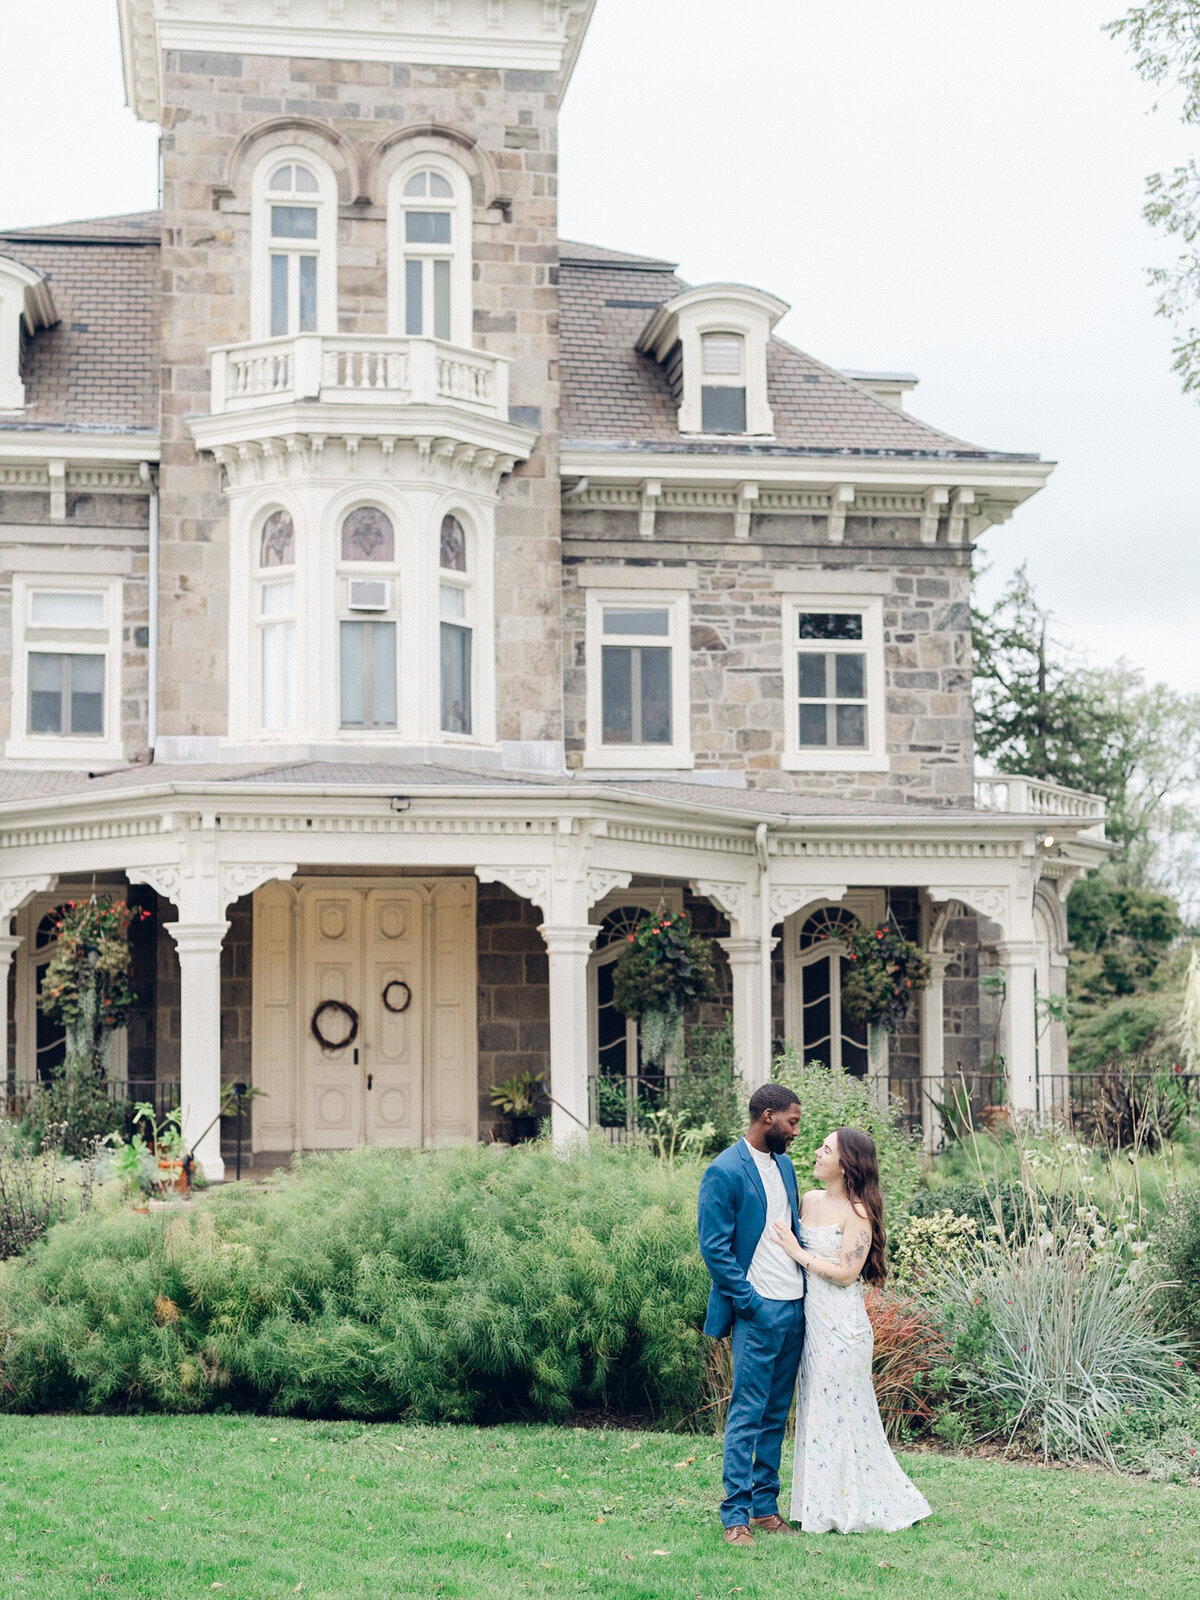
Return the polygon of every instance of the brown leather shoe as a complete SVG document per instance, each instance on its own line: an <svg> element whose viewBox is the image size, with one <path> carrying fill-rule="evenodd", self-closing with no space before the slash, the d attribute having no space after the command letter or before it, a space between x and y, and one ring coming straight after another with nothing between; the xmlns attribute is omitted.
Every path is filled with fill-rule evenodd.
<svg viewBox="0 0 1200 1600"><path fill-rule="evenodd" d="M724 1528L724 1537L727 1544L737 1547L752 1547L755 1542L747 1525L736 1525Z"/></svg>
<svg viewBox="0 0 1200 1600"><path fill-rule="evenodd" d="M794 1534L796 1530L777 1513L766 1517L752 1517L749 1522L752 1527L765 1532L775 1533Z"/></svg>

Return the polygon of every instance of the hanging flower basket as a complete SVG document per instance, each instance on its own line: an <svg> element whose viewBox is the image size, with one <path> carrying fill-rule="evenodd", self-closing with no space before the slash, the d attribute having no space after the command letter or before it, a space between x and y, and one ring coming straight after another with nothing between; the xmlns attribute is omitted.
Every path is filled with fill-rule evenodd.
<svg viewBox="0 0 1200 1600"><path fill-rule="evenodd" d="M660 1063L679 1045L684 1013L693 1005L717 998L711 942L693 933L687 915L665 912L643 920L629 939L614 969L614 1003L619 1010L640 1023L643 1056L649 1063Z"/></svg>
<svg viewBox="0 0 1200 1600"><path fill-rule="evenodd" d="M843 981L841 994L843 1011L854 1021L880 1027L889 1033L896 1032L908 1014L913 996L929 986L933 969L928 956L920 946L908 940L890 923L873 929L860 928L841 936L847 947L850 968Z"/></svg>
<svg viewBox="0 0 1200 1600"><path fill-rule="evenodd" d="M132 924L150 915L118 899L101 901L94 897L86 902L68 902L56 926L56 947L40 985L40 1003L43 1014L64 1026L67 1036L67 1072L85 1077L102 1075L109 1036L127 1022L135 998L130 979L132 963L129 935Z"/></svg>

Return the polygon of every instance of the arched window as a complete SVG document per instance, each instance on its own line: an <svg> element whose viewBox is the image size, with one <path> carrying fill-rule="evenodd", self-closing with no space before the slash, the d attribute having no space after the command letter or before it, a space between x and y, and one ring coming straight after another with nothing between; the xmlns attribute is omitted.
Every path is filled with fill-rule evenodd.
<svg viewBox="0 0 1200 1600"><path fill-rule="evenodd" d="M468 544L466 531L457 516L448 515L443 518L440 536L440 647L441 731L452 734L469 735L473 732L473 670L474 596L468 566Z"/></svg>
<svg viewBox="0 0 1200 1600"><path fill-rule="evenodd" d="M366 578L348 573L339 580L344 598L339 630L340 727L347 731L395 730L398 725L397 602L395 580L388 576ZM352 508L341 524L341 563L393 565L396 557L394 524L388 514L376 505Z"/></svg>
<svg viewBox="0 0 1200 1600"><path fill-rule="evenodd" d="M865 1077L869 1069L869 1036L866 1024L854 1022L843 1015L841 1003L842 984L849 966L845 935L858 925L857 919L845 909L826 907L813 914L800 929L798 944L800 969L802 1024L801 1031L804 1060L838 1068L855 1077Z"/></svg>
<svg viewBox="0 0 1200 1600"><path fill-rule="evenodd" d="M464 346L471 343L471 228L470 185L465 173L443 158L415 158L397 171L390 185L391 247L389 251L393 332L411 337L434 338Z"/></svg>
<svg viewBox="0 0 1200 1600"><path fill-rule="evenodd" d="M337 316L336 260L337 188L331 171L311 153L299 151L275 151L261 164L255 176L252 323L255 338L272 338L312 332L335 332Z"/></svg>
<svg viewBox="0 0 1200 1600"><path fill-rule="evenodd" d="M295 536L293 520L288 511L278 510L269 515L264 522L261 533L259 566L263 568L292 566L295 561Z"/></svg>
<svg viewBox="0 0 1200 1600"><path fill-rule="evenodd" d="M376 507L364 506L352 510L342 524L341 555L343 561L393 562L395 545L393 524L385 512Z"/></svg>

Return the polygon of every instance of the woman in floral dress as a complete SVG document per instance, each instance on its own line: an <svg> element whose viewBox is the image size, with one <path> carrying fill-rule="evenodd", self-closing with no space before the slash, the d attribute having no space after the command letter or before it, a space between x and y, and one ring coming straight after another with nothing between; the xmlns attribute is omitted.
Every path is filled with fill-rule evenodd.
<svg viewBox="0 0 1200 1600"><path fill-rule="evenodd" d="M930 1506L900 1468L887 1442L872 1383L873 1331L865 1308L863 1284L881 1284L887 1276L883 1206L875 1145L863 1131L843 1128L829 1135L817 1155L813 1174L825 1187L805 1193L800 1211L801 1244L786 1230L775 1227L781 1247L806 1269L806 1338L799 1378L791 1517L806 1533L898 1531L932 1514Z"/></svg>

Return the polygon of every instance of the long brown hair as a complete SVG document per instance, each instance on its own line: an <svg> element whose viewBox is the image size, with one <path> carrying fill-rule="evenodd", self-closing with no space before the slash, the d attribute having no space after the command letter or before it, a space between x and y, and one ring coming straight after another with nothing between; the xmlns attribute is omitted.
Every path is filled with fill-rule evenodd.
<svg viewBox="0 0 1200 1600"><path fill-rule="evenodd" d="M861 1276L867 1284L882 1285L889 1274L886 1259L886 1234L876 1146L867 1134L855 1128L841 1128L836 1131L838 1153L849 1198L865 1210L871 1227L872 1238Z"/></svg>

